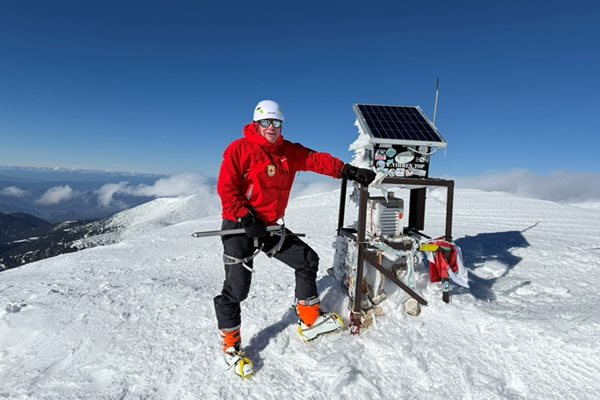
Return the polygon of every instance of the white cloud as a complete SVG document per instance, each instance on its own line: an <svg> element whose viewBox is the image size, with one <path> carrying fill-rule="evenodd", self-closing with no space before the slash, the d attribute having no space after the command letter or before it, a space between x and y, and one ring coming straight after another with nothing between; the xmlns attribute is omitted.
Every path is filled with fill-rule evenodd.
<svg viewBox="0 0 600 400"><path fill-rule="evenodd" d="M118 194L125 194L133 196L160 197L181 197L204 192L210 192L212 189L207 178L197 173L182 173L166 178L159 179L152 185L145 185L129 186L127 182L121 182L117 184L112 183L103 185L100 189L95 192L97 194L99 203L103 206L109 206L114 200L114 196Z"/></svg>
<svg viewBox="0 0 600 400"><path fill-rule="evenodd" d="M144 185L139 185L136 187L130 189L130 194L141 196L168 197L176 197L185 196L208 190L208 179L205 177L197 173L184 173L157 180L152 186Z"/></svg>
<svg viewBox="0 0 600 400"><path fill-rule="evenodd" d="M20 198L27 196L29 193L28 191L21 189L15 186L4 187L0 192L0 195L4 196L8 196Z"/></svg>
<svg viewBox="0 0 600 400"><path fill-rule="evenodd" d="M49 189L35 202L42 205L55 205L73 198L77 195L77 192L72 189L68 184L63 186L56 186Z"/></svg>
<svg viewBox="0 0 600 400"><path fill-rule="evenodd" d="M600 200L600 173L579 173L559 171L546 175L539 175L526 170L514 170L502 172L495 172L472 178L456 178L457 188L475 188L490 191L499 191L511 193L521 196L561 202L583 202L593 200Z"/></svg>
<svg viewBox="0 0 600 400"><path fill-rule="evenodd" d="M110 206L113 201L113 196L118 193L126 190L128 183L126 182L121 182L117 184L111 183L104 185L94 193L98 196L98 201L101 206L106 207Z"/></svg>

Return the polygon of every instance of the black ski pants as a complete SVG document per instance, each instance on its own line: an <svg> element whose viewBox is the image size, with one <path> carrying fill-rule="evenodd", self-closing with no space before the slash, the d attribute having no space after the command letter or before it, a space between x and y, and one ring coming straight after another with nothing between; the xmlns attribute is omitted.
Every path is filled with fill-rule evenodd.
<svg viewBox="0 0 600 400"><path fill-rule="evenodd" d="M307 299L318 295L316 281L319 259L317 253L297 236L287 235L281 249L273 257L291 267L295 270L295 298L300 299ZM241 312L240 303L247 298L251 286L252 273L240 263L225 265L225 279L221 294L214 298L214 303L219 329L235 328L241 324ZM241 259L252 255L256 249L254 245L254 240L243 234L223 236L222 239L225 255ZM263 240L265 244L262 252L267 252L279 243L280 236L272 236ZM232 229L241 228L241 224L233 221L223 220L222 229ZM248 261L246 265L253 268L253 261Z"/></svg>

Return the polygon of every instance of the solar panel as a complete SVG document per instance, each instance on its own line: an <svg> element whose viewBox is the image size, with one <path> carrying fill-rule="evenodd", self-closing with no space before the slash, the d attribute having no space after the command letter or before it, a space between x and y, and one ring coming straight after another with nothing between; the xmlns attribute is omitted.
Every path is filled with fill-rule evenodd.
<svg viewBox="0 0 600 400"><path fill-rule="evenodd" d="M446 148L446 142L436 128L429 120L418 106L395 106L385 105L355 104L353 108L361 127L364 132L371 136L371 142L376 143L384 143L416 146L421 145L440 148Z"/></svg>

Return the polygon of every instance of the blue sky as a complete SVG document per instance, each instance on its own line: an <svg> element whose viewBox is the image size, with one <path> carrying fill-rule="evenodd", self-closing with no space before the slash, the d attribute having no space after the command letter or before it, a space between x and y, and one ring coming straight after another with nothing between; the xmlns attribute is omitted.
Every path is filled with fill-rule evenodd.
<svg viewBox="0 0 600 400"><path fill-rule="evenodd" d="M492 171L522 169L544 175L556 171L599 172L600 122L600 77L600 5L592 1L372 1L289 2L113 1L0 1L0 165L55 166L174 174L189 170L216 177L222 153L227 144L240 136L243 125L250 121L255 102L267 98L277 100L286 110L285 138L351 161L348 145L356 138L352 103L420 105L428 115L432 115L436 77L441 77L441 89L437 125L449 144L447 152L435 155L431 164L431 176L476 176Z"/></svg>

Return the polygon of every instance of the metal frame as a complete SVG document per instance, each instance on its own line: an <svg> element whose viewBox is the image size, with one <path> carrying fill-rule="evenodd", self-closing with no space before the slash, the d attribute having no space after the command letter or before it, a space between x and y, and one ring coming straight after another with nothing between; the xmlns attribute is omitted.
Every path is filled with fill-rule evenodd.
<svg viewBox="0 0 600 400"><path fill-rule="evenodd" d="M357 264L357 273L355 285L354 302L352 306L351 325L360 326L362 289L363 281L364 263L365 259L379 271L422 305L427 305L427 301L394 276L391 272L384 268L377 256L367 248L366 235L366 213L369 194L367 186L360 184L358 223L358 230L343 227L344 220L347 186L347 180L343 178L341 183L340 206L338 220L338 235L343 235L355 241L358 245ZM395 177L393 178L385 178L382 183L403 186L413 186L408 188L411 192L408 232L428 237L419 231L423 229L424 221L426 187L447 187L446 222L444 240L452 241L452 220L454 189L454 180L449 180L426 178L409 178ZM444 290L443 298L445 302L449 302L449 291ZM449 282L443 282L445 288Z"/></svg>

